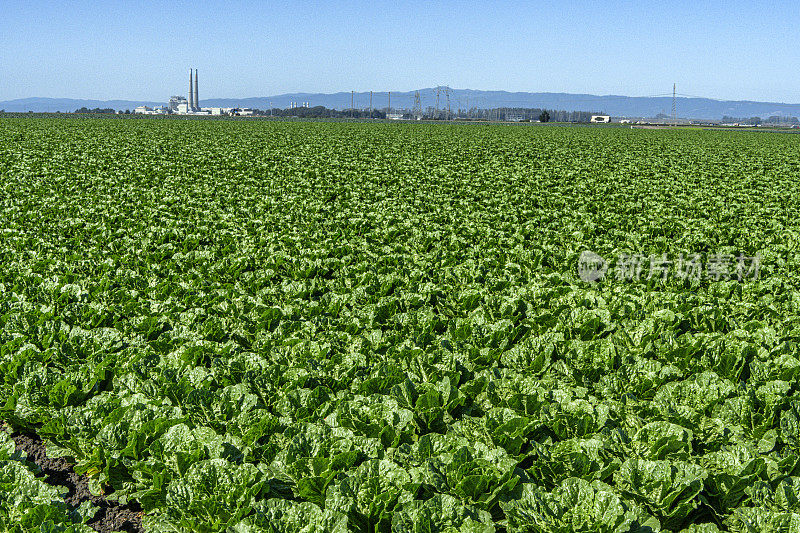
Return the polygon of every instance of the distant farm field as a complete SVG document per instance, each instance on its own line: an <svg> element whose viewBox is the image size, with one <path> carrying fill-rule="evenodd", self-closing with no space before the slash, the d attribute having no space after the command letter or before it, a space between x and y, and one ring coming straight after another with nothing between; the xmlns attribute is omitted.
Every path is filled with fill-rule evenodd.
<svg viewBox="0 0 800 533"><path fill-rule="evenodd" d="M136 515L147 532L488 532L800 532L800 136L742 132L529 126L18 118L0 120L0 422L0 531L91 531L111 501ZM63 457L97 497L78 506L18 443L37 434L51 457Z"/></svg>

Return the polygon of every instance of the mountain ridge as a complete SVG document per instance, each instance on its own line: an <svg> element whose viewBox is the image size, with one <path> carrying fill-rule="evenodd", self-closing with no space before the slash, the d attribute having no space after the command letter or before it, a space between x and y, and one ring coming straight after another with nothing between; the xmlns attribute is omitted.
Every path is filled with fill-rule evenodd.
<svg viewBox="0 0 800 533"><path fill-rule="evenodd" d="M571 111L585 111L602 113L623 117L652 117L660 114L671 114L672 97L642 97L619 95L598 95L575 93L490 91L469 89L449 89L450 109L511 107L542 108ZM746 100L724 100L694 97L680 97L676 99L678 117L704 119L719 119L726 115L737 117L800 116L800 104ZM356 108L367 109L370 103L370 92L353 92L320 93L296 92L270 96L241 98L215 98L201 99L201 105L207 107L287 108L293 103L299 106L306 102L311 106L321 105L329 108L349 109L352 101ZM133 109L140 105L154 106L165 105L166 101L112 99L108 100L34 97L12 100L0 101L0 109L10 112L71 112L81 107L94 108L111 108L117 110ZM391 91L391 108L413 108L415 91ZM419 89L423 109L437 106L437 88ZM377 109L385 109L390 100L387 91L372 92L372 106ZM438 93L438 108L447 109L447 92L442 88Z"/></svg>

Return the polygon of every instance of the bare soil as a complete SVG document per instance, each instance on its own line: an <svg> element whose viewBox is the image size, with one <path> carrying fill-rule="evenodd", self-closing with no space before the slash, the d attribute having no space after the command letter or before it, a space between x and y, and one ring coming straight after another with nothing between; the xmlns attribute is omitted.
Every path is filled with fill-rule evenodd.
<svg viewBox="0 0 800 533"><path fill-rule="evenodd" d="M37 465L41 470L45 482L51 485L67 487L68 491L64 497L65 502L72 507L78 507L83 501L90 501L99 509L94 517L87 523L96 531L105 533L116 532L126 532L145 533L141 522L142 512L140 507L136 502L125 505L121 505L117 502L106 499L106 495L96 496L91 494L86 476L81 476L75 473L72 464L65 458L47 458L45 443L37 435L30 433L17 433L13 432L9 434L16 445L16 449L25 453L27 460ZM0 430L8 430L0 421Z"/></svg>

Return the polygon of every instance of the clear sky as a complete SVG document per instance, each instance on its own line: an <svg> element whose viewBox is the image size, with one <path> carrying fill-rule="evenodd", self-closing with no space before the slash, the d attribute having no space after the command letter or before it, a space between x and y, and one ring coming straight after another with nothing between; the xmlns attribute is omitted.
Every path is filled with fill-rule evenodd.
<svg viewBox="0 0 800 533"><path fill-rule="evenodd" d="M199 69L200 98L265 96L289 92L404 91L444 84L456 88L541 92L562 92L645 96L668 93L676 81L679 93L726 99L747 99L800 103L800 8L796 2L704 1L619 2L389 1L264 2L237 0L223 2L81 1L0 0L0 100L37 96L165 101L171 94L185 94L190 66Z"/></svg>

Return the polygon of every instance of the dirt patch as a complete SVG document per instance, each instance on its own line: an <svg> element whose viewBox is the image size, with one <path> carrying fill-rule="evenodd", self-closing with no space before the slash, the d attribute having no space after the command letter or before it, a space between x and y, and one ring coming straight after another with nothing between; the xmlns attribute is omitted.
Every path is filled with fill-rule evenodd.
<svg viewBox="0 0 800 533"><path fill-rule="evenodd" d="M10 435L16 445L16 449L25 453L28 460L40 467L46 483L51 485L67 487L68 491L64 496L64 500L68 505L76 507L85 501L89 501L99 508L95 516L88 523L94 530L105 533L116 532L126 532L145 533L141 522L142 514L140 506L135 503L124 505L108 500L103 496L93 496L89 490L88 481L85 476L80 476L74 472L71 464L64 458L47 458L45 444L37 435L28 433L11 433Z"/></svg>

